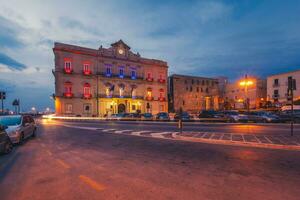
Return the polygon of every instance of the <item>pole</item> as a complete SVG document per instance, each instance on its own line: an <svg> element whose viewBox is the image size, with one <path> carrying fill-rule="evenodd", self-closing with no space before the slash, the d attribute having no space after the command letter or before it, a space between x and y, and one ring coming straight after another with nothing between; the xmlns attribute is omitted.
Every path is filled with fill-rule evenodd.
<svg viewBox="0 0 300 200"><path fill-rule="evenodd" d="M3 97L1 97L1 109L3 116L4 114L4 106Z"/></svg>
<svg viewBox="0 0 300 200"><path fill-rule="evenodd" d="M293 136L294 128L294 110L293 95L293 87L291 90L291 102L292 100L291 105L291 136Z"/></svg>

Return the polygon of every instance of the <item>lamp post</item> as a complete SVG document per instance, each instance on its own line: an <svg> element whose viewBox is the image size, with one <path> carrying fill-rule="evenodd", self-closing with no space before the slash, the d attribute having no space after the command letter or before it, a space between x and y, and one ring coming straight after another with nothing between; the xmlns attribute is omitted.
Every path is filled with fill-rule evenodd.
<svg viewBox="0 0 300 200"><path fill-rule="evenodd" d="M252 85L253 85L253 81L249 80L247 76L247 75L246 73L244 80L242 80L239 84L239 85L244 87L245 91L246 105L248 113L250 111L250 107L249 103L250 104L248 96L248 87Z"/></svg>

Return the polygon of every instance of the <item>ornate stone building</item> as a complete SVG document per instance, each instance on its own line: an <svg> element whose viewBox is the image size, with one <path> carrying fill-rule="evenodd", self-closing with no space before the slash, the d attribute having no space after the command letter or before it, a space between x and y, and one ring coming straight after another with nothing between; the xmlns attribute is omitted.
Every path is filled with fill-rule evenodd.
<svg viewBox="0 0 300 200"><path fill-rule="evenodd" d="M213 110L211 109L218 110L219 108L219 102L220 98L219 93L218 81L217 79L201 77L193 76L179 75L175 74L169 77L169 107L171 112L178 112L181 107L185 111L193 113L197 113L202 110Z"/></svg>
<svg viewBox="0 0 300 200"><path fill-rule="evenodd" d="M167 79L168 69L167 62L159 60L145 58L141 57L139 53L133 53L128 45L121 40L117 41L108 48L93 49L55 42L53 50L55 57L55 68L53 71L55 78L55 106L56 114L60 115L87 116L101 116L125 112L149 112L154 114L168 110L167 97Z"/></svg>

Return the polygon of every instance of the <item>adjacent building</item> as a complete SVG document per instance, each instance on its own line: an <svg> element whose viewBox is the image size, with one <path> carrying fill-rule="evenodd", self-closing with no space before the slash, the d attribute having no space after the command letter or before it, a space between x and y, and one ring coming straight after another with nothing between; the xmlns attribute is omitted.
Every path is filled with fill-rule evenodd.
<svg viewBox="0 0 300 200"><path fill-rule="evenodd" d="M265 105L267 94L267 83L265 79L261 79L256 77L245 77L245 78L238 80L237 81L232 83L228 83L225 85L224 108L225 109L244 109L248 108L248 104L250 109L254 109L263 107Z"/></svg>
<svg viewBox="0 0 300 200"><path fill-rule="evenodd" d="M193 113L197 113L202 110L212 110L210 109L219 110L219 99L220 97L219 92L218 79L193 76L191 76L174 74L169 77L169 112L178 112L181 107L183 111L187 111Z"/></svg>
<svg viewBox="0 0 300 200"><path fill-rule="evenodd" d="M164 112L168 111L167 94L167 81L168 67L167 62L154 59L144 58L138 53L133 53L130 47L121 40L117 41L108 48L103 48L101 45L99 49L95 49L60 43L55 43L53 50L55 57L55 68L53 71L55 78L55 106L56 114L61 115L88 116L102 116L126 112L148 112L153 113Z"/></svg>
<svg viewBox="0 0 300 200"><path fill-rule="evenodd" d="M294 101L299 100L300 100L300 70L295 70L297 71L293 71L274 75L270 76L267 77L267 95L268 101L272 102L275 105L279 107L284 105L287 103L287 99L288 79L290 78L295 79L296 83L296 87L293 92L294 94Z"/></svg>

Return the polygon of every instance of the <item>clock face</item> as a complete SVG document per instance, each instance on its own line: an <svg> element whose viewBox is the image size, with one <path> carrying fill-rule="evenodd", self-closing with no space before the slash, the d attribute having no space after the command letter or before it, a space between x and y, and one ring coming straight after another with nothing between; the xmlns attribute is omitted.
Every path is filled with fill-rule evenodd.
<svg viewBox="0 0 300 200"><path fill-rule="evenodd" d="M123 49L119 49L118 52L119 54L123 54L124 52L124 50Z"/></svg>

